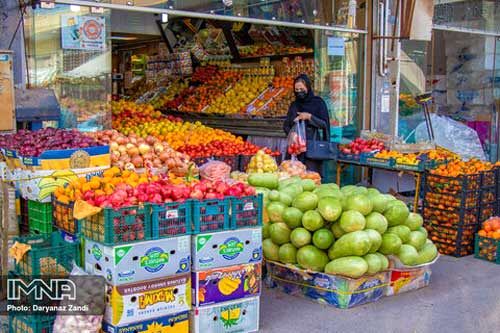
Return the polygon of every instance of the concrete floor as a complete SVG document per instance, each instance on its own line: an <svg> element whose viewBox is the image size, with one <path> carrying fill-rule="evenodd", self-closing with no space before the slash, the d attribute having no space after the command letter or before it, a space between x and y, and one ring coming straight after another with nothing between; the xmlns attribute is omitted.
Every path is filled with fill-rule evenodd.
<svg viewBox="0 0 500 333"><path fill-rule="evenodd" d="M342 310L318 304L302 298L288 295L272 289L265 289L261 301L261 333L328 333L333 332L362 333L422 333L426 332L453 333L469 332L486 333L500 332L500 266L495 264L476 259L471 256L464 258L442 256L434 266L430 285L422 289L391 297L385 297L376 302L346 310Z"/></svg>

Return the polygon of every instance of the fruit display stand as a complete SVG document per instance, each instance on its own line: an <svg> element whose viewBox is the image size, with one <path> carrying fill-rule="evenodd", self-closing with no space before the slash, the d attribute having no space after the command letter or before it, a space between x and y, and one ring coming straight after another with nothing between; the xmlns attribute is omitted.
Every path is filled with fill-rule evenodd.
<svg viewBox="0 0 500 333"><path fill-rule="evenodd" d="M377 301L385 295L387 286L389 286L391 275L390 271L379 272L371 276L366 276L356 279L341 276L303 270L293 265L287 265L277 262L266 260L266 265L267 275L265 279L266 285L270 288L276 288L283 292L291 295L305 297L321 304L326 304L341 309L345 309L364 304Z"/></svg>

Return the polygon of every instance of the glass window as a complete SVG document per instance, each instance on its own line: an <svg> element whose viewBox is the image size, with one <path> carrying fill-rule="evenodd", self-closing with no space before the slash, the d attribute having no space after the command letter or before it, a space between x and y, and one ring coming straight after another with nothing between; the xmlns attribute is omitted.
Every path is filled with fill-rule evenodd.
<svg viewBox="0 0 500 333"><path fill-rule="evenodd" d="M62 127L77 127L83 130L91 130L109 128L111 113L107 102L111 92L111 52L109 42L110 30L109 11L99 14L91 13L89 7L62 5L56 5L55 9L38 9L31 11L30 16L26 21L27 35L27 50L30 85L36 87L46 87L54 90L61 106L62 118L60 123Z"/></svg>

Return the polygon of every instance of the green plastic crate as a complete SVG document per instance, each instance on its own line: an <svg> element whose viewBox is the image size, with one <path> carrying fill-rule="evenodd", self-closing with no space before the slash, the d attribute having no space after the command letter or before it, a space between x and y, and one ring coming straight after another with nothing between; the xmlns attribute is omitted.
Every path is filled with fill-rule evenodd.
<svg viewBox="0 0 500 333"><path fill-rule="evenodd" d="M16 315L9 315L9 333L53 333L53 325L55 320L55 316L38 316Z"/></svg>
<svg viewBox="0 0 500 333"><path fill-rule="evenodd" d="M222 200L214 199L199 201L193 201L193 222L194 226L193 231L194 234L230 230L230 215L229 217L230 203L228 198Z"/></svg>
<svg viewBox="0 0 500 333"><path fill-rule="evenodd" d="M262 194L251 196L246 196L239 198L234 197L230 198L231 206L231 229L237 229L242 228L262 226L263 214L263 198Z"/></svg>
<svg viewBox="0 0 500 333"><path fill-rule="evenodd" d="M496 263L496 264L500 264L500 240L487 237L483 237L476 234L475 242L475 246L474 257L480 259Z"/></svg>
<svg viewBox="0 0 500 333"><path fill-rule="evenodd" d="M53 232L53 227L52 223L53 219L52 210L52 203L41 203L36 201L28 200L28 211L29 229L30 233L47 234Z"/></svg>
<svg viewBox="0 0 500 333"><path fill-rule="evenodd" d="M107 245L118 245L138 241L150 240L152 237L152 223L151 219L152 215L150 203L139 206L126 207L115 210L111 208L105 208L99 213L90 217L80 220L80 233L85 237L100 243Z"/></svg>
<svg viewBox="0 0 500 333"><path fill-rule="evenodd" d="M78 242L71 243L65 241L59 232L53 232L52 234L46 235L36 235L14 238L17 242L30 245L31 249L25 254L21 261L15 263L14 274L29 276L54 275L67 276L71 272L73 263L80 264L79 246Z"/></svg>

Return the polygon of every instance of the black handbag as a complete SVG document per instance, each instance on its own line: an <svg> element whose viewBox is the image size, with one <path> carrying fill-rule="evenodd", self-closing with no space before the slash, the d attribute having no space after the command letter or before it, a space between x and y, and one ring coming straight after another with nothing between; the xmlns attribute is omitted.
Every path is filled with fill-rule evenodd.
<svg viewBox="0 0 500 333"><path fill-rule="evenodd" d="M316 130L314 136L312 140L308 139L306 143L307 147L305 154L306 158L312 160L337 160L337 153L338 147L337 143L333 143L328 141L318 140L317 136L318 130Z"/></svg>

